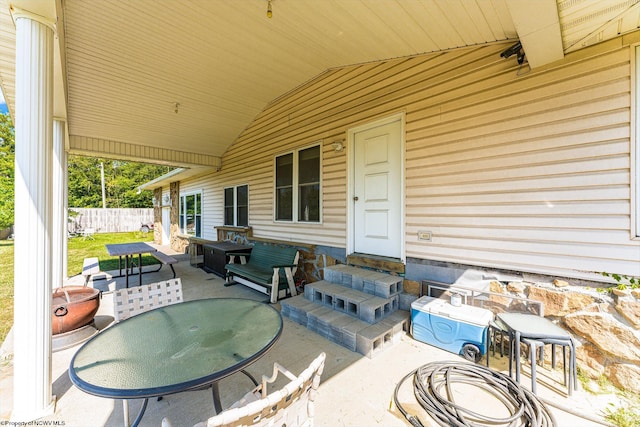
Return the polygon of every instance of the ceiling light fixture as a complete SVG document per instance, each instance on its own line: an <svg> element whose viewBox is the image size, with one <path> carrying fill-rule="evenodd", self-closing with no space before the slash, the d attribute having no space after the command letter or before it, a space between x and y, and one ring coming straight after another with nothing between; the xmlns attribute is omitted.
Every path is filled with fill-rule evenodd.
<svg viewBox="0 0 640 427"><path fill-rule="evenodd" d="M268 0L267 15L268 18L272 18L273 15L272 8L271 0Z"/></svg>

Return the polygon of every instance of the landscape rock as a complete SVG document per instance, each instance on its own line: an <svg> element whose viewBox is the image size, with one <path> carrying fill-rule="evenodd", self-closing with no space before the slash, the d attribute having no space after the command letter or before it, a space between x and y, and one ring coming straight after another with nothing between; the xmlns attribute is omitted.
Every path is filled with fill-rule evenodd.
<svg viewBox="0 0 640 427"><path fill-rule="evenodd" d="M619 388L636 394L640 394L640 367L629 364L614 364L607 367L606 371L606 375L613 385Z"/></svg>
<svg viewBox="0 0 640 427"><path fill-rule="evenodd" d="M623 289L615 288L616 287L612 288L612 293L617 296L622 297L631 296L631 291L627 289Z"/></svg>
<svg viewBox="0 0 640 427"><path fill-rule="evenodd" d="M640 302L633 300L619 299L617 304L615 308L635 329L640 329Z"/></svg>
<svg viewBox="0 0 640 427"><path fill-rule="evenodd" d="M631 328L627 327L614 317L607 313L580 312L568 315L564 318L564 323L576 334L587 339L591 343L605 353L629 362L640 363L640 340Z"/></svg>
<svg viewBox="0 0 640 427"><path fill-rule="evenodd" d="M490 295L489 299L492 303L506 307L511 302L511 298L507 297L508 296L503 297L494 295ZM503 286L501 282L495 281L490 281L489 288L490 292L502 294L506 294Z"/></svg>
<svg viewBox="0 0 640 427"><path fill-rule="evenodd" d="M529 287L528 298L543 302L545 316L561 317L573 312L580 311L596 302L593 297L587 294L576 292L559 291L552 289L537 287Z"/></svg>
<svg viewBox="0 0 640 427"><path fill-rule="evenodd" d="M581 371L590 378L596 379L605 373L605 365L606 363L604 355L592 344L586 343L576 348L576 358Z"/></svg>
<svg viewBox="0 0 640 427"><path fill-rule="evenodd" d="M507 291L519 294L523 294L524 290L525 290L525 286L523 283L519 282L509 282L507 286Z"/></svg>
<svg viewBox="0 0 640 427"><path fill-rule="evenodd" d="M558 279L554 279L553 283L555 287L562 288L570 286L568 285L570 284L566 281Z"/></svg>

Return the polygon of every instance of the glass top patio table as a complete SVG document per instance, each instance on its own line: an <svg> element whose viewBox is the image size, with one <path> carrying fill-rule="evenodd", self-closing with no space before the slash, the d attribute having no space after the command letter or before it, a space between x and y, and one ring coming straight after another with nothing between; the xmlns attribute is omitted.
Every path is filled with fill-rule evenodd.
<svg viewBox="0 0 640 427"><path fill-rule="evenodd" d="M214 383L223 378L241 370L258 359L272 347L281 335L283 322L280 313L269 305L252 300L228 298L216 298L191 301L158 308L135 316L109 327L85 343L72 358L69 370L70 379L79 389L96 396L120 399L150 398L183 391Z"/></svg>

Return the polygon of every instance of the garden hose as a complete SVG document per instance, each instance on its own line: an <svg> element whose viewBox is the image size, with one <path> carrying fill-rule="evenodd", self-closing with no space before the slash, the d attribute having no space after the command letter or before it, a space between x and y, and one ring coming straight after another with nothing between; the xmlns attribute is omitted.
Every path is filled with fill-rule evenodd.
<svg viewBox="0 0 640 427"><path fill-rule="evenodd" d="M549 427L556 425L554 417L543 402L532 393L520 386L508 376L480 365L455 362L434 362L420 367L406 375L397 385L394 392L394 403L406 419L415 427L425 427L418 417L407 413L398 400L398 390L407 379L413 377L414 394L417 401L440 426L466 427L498 424L514 426ZM507 408L509 415L502 418L495 418L472 411L455 402L452 392L452 387L455 383L472 385L488 392Z"/></svg>

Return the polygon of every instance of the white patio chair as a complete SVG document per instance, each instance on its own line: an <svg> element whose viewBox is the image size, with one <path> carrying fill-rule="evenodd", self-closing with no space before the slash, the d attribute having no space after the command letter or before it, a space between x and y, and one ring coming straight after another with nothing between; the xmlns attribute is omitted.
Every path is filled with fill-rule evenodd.
<svg viewBox="0 0 640 427"><path fill-rule="evenodd" d="M95 235L95 229L93 228L85 228L82 233L83 235L83 239L86 240L95 240L94 233Z"/></svg>
<svg viewBox="0 0 640 427"><path fill-rule="evenodd" d="M121 289L114 291L114 316L116 323L128 318L159 307L183 302L181 279L176 278L169 280L131 288ZM123 401L123 412L125 419L125 425L128 425L128 402L125 398ZM163 398L158 396L157 401Z"/></svg>
<svg viewBox="0 0 640 427"><path fill-rule="evenodd" d="M210 418L205 422L199 423L194 427L216 427L220 426L249 427L286 426L291 427L312 427L314 422L314 403L324 366L326 356L323 352L297 377L278 363L274 363L272 377L262 376L263 382L226 410ZM279 390L269 393L267 391L267 384L275 382L279 371L292 381ZM162 421L162 427L172 427L171 422L165 417Z"/></svg>
<svg viewBox="0 0 640 427"><path fill-rule="evenodd" d="M116 290L114 293L114 315L116 322L118 322L133 316L159 307L173 304L183 302L181 282L181 278L176 278L165 281L135 287Z"/></svg>

